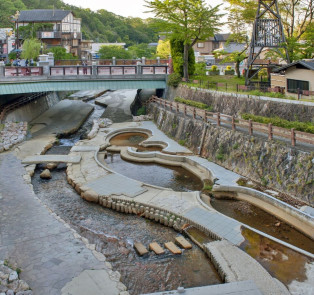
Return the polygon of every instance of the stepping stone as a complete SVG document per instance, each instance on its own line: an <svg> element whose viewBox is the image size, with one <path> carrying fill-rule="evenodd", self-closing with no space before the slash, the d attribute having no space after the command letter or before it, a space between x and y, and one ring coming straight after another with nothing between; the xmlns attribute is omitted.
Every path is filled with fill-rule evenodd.
<svg viewBox="0 0 314 295"><path fill-rule="evenodd" d="M180 236L179 236L175 238L176 241L182 248L187 249L191 249L192 247L192 246L184 237Z"/></svg>
<svg viewBox="0 0 314 295"><path fill-rule="evenodd" d="M134 243L134 247L137 252L140 256L142 256L148 253L148 251L145 246L142 243L136 242Z"/></svg>
<svg viewBox="0 0 314 295"><path fill-rule="evenodd" d="M164 254L165 252L163 248L161 248L161 246L156 242L151 243L149 245L149 249L155 252L155 254L160 255L160 254Z"/></svg>
<svg viewBox="0 0 314 295"><path fill-rule="evenodd" d="M168 242L164 244L167 249L174 254L180 254L182 253L181 249L180 249L172 242Z"/></svg>

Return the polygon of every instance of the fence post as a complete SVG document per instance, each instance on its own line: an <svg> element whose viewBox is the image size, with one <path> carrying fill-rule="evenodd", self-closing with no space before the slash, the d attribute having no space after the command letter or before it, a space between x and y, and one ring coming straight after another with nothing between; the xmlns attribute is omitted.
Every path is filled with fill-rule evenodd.
<svg viewBox="0 0 314 295"><path fill-rule="evenodd" d="M196 111L194 107L193 109L193 119L195 119L196 115Z"/></svg>
<svg viewBox="0 0 314 295"><path fill-rule="evenodd" d="M268 125L268 139L271 140L273 139L272 126L272 125L270 122Z"/></svg>
<svg viewBox="0 0 314 295"><path fill-rule="evenodd" d="M220 114L218 111L217 116L217 124L219 127L221 122L220 121Z"/></svg>
<svg viewBox="0 0 314 295"><path fill-rule="evenodd" d="M296 143L295 132L295 128L292 128L291 131L291 143L293 147L294 147Z"/></svg>
<svg viewBox="0 0 314 295"><path fill-rule="evenodd" d="M225 83L226 87L226 92L227 90L227 85L229 84Z"/></svg>
<svg viewBox="0 0 314 295"><path fill-rule="evenodd" d="M218 91L218 82L216 82L216 91Z"/></svg>
<svg viewBox="0 0 314 295"><path fill-rule="evenodd" d="M235 123L235 119L233 115L232 118L232 130L235 131L236 129Z"/></svg>
<svg viewBox="0 0 314 295"><path fill-rule="evenodd" d="M205 109L204 112L204 122L207 122L207 114Z"/></svg>
<svg viewBox="0 0 314 295"><path fill-rule="evenodd" d="M172 102L170 102L170 111L172 111Z"/></svg>
<svg viewBox="0 0 314 295"><path fill-rule="evenodd" d="M179 103L177 101L176 106L176 111L178 114L179 110Z"/></svg>
<svg viewBox="0 0 314 295"><path fill-rule="evenodd" d="M239 92L239 84L236 84L236 92Z"/></svg>
<svg viewBox="0 0 314 295"><path fill-rule="evenodd" d="M253 135L253 126L252 121L253 120L249 119L249 134L252 135Z"/></svg>
<svg viewBox="0 0 314 295"><path fill-rule="evenodd" d="M185 104L184 106L184 116L188 115L187 114L187 108Z"/></svg>

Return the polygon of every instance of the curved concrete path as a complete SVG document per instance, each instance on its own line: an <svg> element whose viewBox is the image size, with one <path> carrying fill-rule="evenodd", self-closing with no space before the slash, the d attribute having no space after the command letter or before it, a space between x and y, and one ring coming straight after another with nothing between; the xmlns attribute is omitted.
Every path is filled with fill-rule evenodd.
<svg viewBox="0 0 314 295"><path fill-rule="evenodd" d="M93 192L90 196L85 198L103 204L102 200L109 198L132 202L153 208L158 208L179 216L191 224L197 224L200 228L204 228L215 234L218 238L222 239L230 246L227 252L231 251L235 257L241 252L241 261L237 262L244 265L244 268L240 267L234 269L234 275L240 280L253 280L259 288L265 294L289 294L288 290L279 282L271 277L265 269L251 257L240 250L236 247L232 248L232 244L239 245L245 240L241 233L241 223L203 205L200 201L199 192L177 192L167 189L152 186L130 179L126 182L126 177L112 171L97 160L97 147L105 146L106 138L115 133L114 131L118 129L132 127L149 129L153 135L159 133L157 127L151 122L130 122L132 123L114 124L108 128L100 129L96 137L90 140L85 140L78 142L76 146L72 148L70 155L75 156L79 155L83 158L80 164L69 164L67 170L68 180L83 197L86 197L85 192ZM217 172L222 183L234 183L239 176L220 167ZM162 141L167 142L168 151L175 154L178 150L182 151L182 147L174 141L162 134L162 138L157 136L151 141ZM200 161L202 165L207 165L202 161ZM92 145L96 148L91 149ZM90 147L85 149L84 146ZM230 254L224 253L225 256ZM146 142L150 142L149 138ZM227 175L226 179L223 175Z"/></svg>

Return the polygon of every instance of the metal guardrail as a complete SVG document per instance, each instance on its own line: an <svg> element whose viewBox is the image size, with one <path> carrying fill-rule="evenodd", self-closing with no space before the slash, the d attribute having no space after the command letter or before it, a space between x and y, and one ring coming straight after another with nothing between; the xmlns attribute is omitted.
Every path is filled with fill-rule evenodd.
<svg viewBox="0 0 314 295"><path fill-rule="evenodd" d="M292 147L294 147L298 141L299 142L314 145L314 134L298 131L293 128L289 130L289 129L274 126L270 123L266 124L255 122L251 120L247 120L236 118L233 116L222 114L218 112L216 113L201 109L185 105L181 103L168 101L154 96L148 102L154 102L166 108L168 107L171 111L179 112L184 114L184 116L191 115L195 120L197 116L201 118L204 122L208 122L208 120L216 121L217 126L221 126L221 123L231 126L232 130L236 130L238 126L244 128L248 130L249 135L253 135L255 131L261 132L268 136L268 140L272 140L274 136L279 136L285 138L290 139Z"/></svg>

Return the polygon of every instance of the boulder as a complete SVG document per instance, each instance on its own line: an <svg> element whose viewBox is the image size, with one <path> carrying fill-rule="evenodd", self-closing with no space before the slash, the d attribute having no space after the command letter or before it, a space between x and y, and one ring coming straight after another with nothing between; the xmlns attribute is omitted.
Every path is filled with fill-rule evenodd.
<svg viewBox="0 0 314 295"><path fill-rule="evenodd" d="M16 271L12 271L9 275L9 279L8 277L9 282L11 282L18 279L18 273Z"/></svg>
<svg viewBox="0 0 314 295"><path fill-rule="evenodd" d="M49 169L45 169L40 175L40 178L45 179L51 179L52 177Z"/></svg>
<svg viewBox="0 0 314 295"><path fill-rule="evenodd" d="M55 169L58 165L58 163L48 163L46 166L47 169L51 170Z"/></svg>

